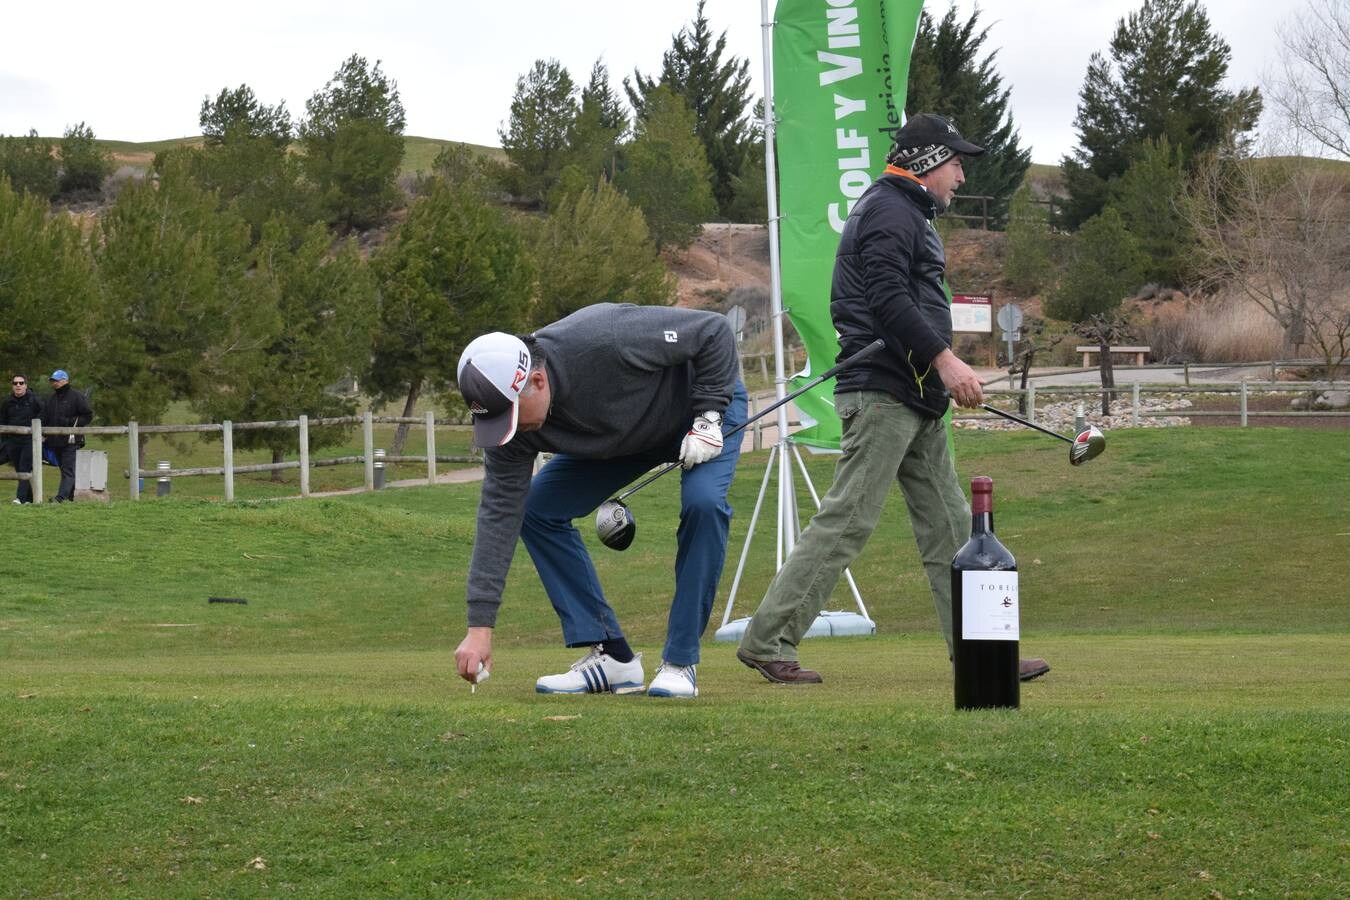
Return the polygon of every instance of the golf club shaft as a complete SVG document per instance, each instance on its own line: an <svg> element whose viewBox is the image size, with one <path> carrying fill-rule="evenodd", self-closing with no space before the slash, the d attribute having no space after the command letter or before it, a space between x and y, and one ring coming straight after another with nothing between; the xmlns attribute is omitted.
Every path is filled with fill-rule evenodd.
<svg viewBox="0 0 1350 900"><path fill-rule="evenodd" d="M1074 443L1074 439L1047 428L1041 426L1015 415L1001 410L986 404L981 404L981 408L997 415L1028 427L1072 444Z"/></svg>
<svg viewBox="0 0 1350 900"><path fill-rule="evenodd" d="M738 426L724 434L724 441L742 431L748 426L832 377L842 370L864 360L884 347L883 340L877 339L801 387L766 407ZM681 465L677 460L660 469L638 484L619 495L617 499L621 501Z"/></svg>

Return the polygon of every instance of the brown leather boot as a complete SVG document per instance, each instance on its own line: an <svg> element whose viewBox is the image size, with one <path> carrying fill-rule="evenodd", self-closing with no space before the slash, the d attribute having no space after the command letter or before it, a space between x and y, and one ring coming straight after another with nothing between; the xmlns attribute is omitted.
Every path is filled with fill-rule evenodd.
<svg viewBox="0 0 1350 900"><path fill-rule="evenodd" d="M1019 680L1023 682L1031 681L1044 675L1050 671L1050 667L1046 660L1039 658L1019 659Z"/></svg>
<svg viewBox="0 0 1350 900"><path fill-rule="evenodd" d="M797 661L761 661L748 657L738 650L736 655L746 666L758 671L770 682L782 684L815 684L822 683L823 679L818 672L801 668Z"/></svg>

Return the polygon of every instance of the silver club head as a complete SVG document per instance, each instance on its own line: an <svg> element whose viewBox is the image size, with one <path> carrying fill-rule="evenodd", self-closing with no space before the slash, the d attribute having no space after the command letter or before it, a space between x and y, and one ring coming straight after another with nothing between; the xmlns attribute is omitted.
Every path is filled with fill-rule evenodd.
<svg viewBox="0 0 1350 900"><path fill-rule="evenodd" d="M1106 440L1104 435L1096 426L1089 426L1076 435L1070 447L1070 463L1075 466L1080 465L1096 457L1104 451Z"/></svg>
<svg viewBox="0 0 1350 900"><path fill-rule="evenodd" d="M597 510L595 522L598 537L605 546L618 551L626 550L631 544L635 536L636 524L630 509L620 499L610 499L601 504Z"/></svg>

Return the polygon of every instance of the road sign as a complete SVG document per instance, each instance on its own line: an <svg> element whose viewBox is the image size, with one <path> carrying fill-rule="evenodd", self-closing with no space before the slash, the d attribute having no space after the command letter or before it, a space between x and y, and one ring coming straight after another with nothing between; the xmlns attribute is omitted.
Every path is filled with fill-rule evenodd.
<svg viewBox="0 0 1350 900"><path fill-rule="evenodd" d="M746 318L746 314L744 309L738 305L734 305L726 311L725 315L729 322L737 340L741 340Z"/></svg>
<svg viewBox="0 0 1350 900"><path fill-rule="evenodd" d="M1017 305L1009 303L1003 306L999 311L997 315L997 322L1002 327L1005 332L1016 332L1020 327L1023 321L1023 313Z"/></svg>

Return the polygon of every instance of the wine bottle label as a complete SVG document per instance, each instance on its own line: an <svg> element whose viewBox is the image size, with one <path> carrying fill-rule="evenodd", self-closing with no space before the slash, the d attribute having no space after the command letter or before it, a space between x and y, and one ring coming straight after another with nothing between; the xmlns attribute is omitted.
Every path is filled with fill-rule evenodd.
<svg viewBox="0 0 1350 900"><path fill-rule="evenodd" d="M1018 573L1014 571L962 571L961 638L965 640L1002 640L1015 641L1020 640L1018 588Z"/></svg>

